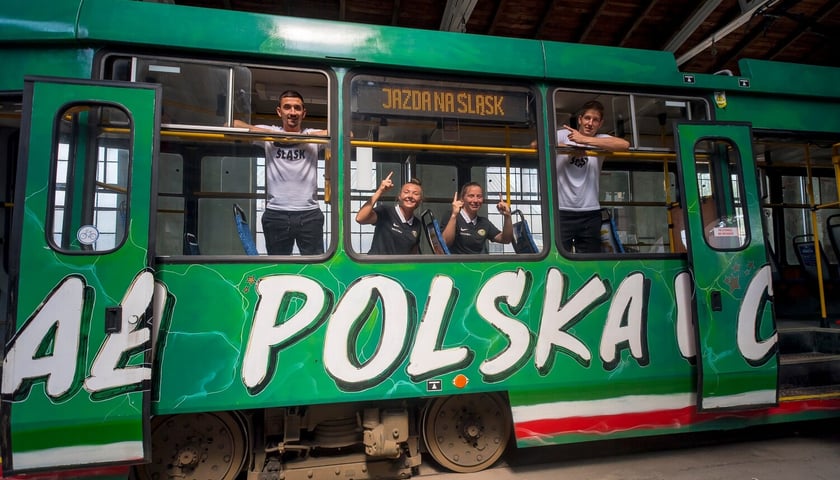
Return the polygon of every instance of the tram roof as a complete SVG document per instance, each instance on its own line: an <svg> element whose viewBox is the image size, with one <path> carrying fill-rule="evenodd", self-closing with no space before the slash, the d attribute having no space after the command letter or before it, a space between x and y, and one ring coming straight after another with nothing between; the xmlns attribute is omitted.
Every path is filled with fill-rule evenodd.
<svg viewBox="0 0 840 480"><path fill-rule="evenodd" d="M279 56L291 60L317 60L349 66L364 65L398 68L408 67L476 76L500 76L549 79L620 86L624 85L734 91L746 93L773 93L840 98L840 68L745 59L739 62L743 76L681 73L671 52L535 40L288 17L256 13L126 0L30 0L24 4L0 3L0 43L54 43L73 42L173 48L196 52L221 52L253 59Z"/></svg>

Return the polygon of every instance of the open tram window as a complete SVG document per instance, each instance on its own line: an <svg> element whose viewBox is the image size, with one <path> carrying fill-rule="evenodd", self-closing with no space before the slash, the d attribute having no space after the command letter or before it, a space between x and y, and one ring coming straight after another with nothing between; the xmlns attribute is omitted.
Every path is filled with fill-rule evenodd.
<svg viewBox="0 0 840 480"><path fill-rule="evenodd" d="M352 148L347 169L350 173L348 221L349 249L358 254L367 254L371 249L376 226L355 221L357 215L389 173L395 186L379 199L382 208L395 208L395 198L401 186L411 178L421 179L424 199L414 214L423 225L419 247L422 254L442 253L443 249L434 249L423 219L436 219L441 231L451 219L453 196L466 184L474 182L483 190L484 201L477 210L478 215L487 219L501 231L505 222L495 206L502 197L512 210L519 210L531 228L538 250L542 249L543 218L542 214L543 184L540 163L531 142L536 136L535 95L528 87L363 74L350 78ZM484 254L515 254L513 244L488 242ZM463 261L463 254L454 254Z"/></svg>
<svg viewBox="0 0 840 480"><path fill-rule="evenodd" d="M645 255L668 254L685 252L684 232L679 194L675 175L676 169L672 121L680 119L708 119L708 107L703 99L616 92L556 89L552 97L556 138L554 138L556 160L575 161L576 157L601 159L602 165L598 182L598 201L595 207L601 207L600 254L640 254ZM578 116L583 106L594 101L603 105L603 113L597 133L624 139L631 145L629 151L611 151L588 147L585 153L561 140L561 133L569 131L564 126L579 129ZM552 188L560 189L556 162ZM553 206L558 212L562 199L558 193L558 205Z"/></svg>
<svg viewBox="0 0 840 480"><path fill-rule="evenodd" d="M114 250L122 244L126 236L129 193L128 182L131 165L130 151L132 126L129 114L121 108L112 105L81 104L68 107L57 118L57 138L54 148L51 203L49 225L50 239L53 246L59 250L73 252L105 252Z"/></svg>
<svg viewBox="0 0 840 480"><path fill-rule="evenodd" d="M267 202L267 180L266 141L283 144L282 150L316 151L305 158L317 158L315 180L313 197L319 211L324 214L323 241L325 251L331 247L332 223L328 181L330 142L321 135L271 133L267 135L232 125L239 121L254 126L282 126L277 110L282 93L292 89L302 95L306 109L302 129L329 130L330 78L326 72L312 69L272 67L216 61L146 56L127 56L112 54L103 60L103 77L110 79L141 82L160 83L163 91L159 172L156 254L160 256L197 255L225 256L267 253L262 221ZM292 255L301 253L295 243Z"/></svg>

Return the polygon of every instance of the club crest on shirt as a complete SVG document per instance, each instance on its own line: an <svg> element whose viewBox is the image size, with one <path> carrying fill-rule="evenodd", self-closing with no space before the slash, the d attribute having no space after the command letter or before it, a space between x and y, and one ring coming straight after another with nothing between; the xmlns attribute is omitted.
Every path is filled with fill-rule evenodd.
<svg viewBox="0 0 840 480"><path fill-rule="evenodd" d="M584 156L572 156L574 157L570 157L569 163L576 166L580 168L585 167L588 162L588 157Z"/></svg>

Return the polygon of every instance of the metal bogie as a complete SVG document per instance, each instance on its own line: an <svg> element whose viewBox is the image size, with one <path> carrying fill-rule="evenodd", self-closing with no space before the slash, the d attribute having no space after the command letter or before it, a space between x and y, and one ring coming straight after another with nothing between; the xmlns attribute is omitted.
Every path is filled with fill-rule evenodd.
<svg viewBox="0 0 840 480"><path fill-rule="evenodd" d="M490 467L500 458L509 442L511 425L508 402L499 394L477 394L437 398L424 405L386 404L351 404L280 408L249 412L217 412L155 417L152 432L152 463L137 468L138 480L164 480L176 477L186 480L233 480L246 471L248 480L300 480L350 478L354 480L408 478L415 474L421 463L420 431L423 435L425 449L438 464L457 472L475 472Z"/></svg>
<svg viewBox="0 0 840 480"><path fill-rule="evenodd" d="M253 467L248 473L249 480L281 480L331 478L377 479L410 477L420 463L419 436L411 427L415 409L402 405L383 405L379 406L344 404L270 409L253 416L252 423L263 427L252 432L254 447Z"/></svg>

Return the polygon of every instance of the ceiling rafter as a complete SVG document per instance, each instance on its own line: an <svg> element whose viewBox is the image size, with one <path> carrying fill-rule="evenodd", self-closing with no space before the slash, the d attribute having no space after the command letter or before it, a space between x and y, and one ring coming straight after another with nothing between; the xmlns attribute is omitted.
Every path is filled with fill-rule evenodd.
<svg viewBox="0 0 840 480"><path fill-rule="evenodd" d="M757 10L763 6L775 3L775 0L770 0L762 4L754 6L721 28L716 28L714 32L704 40L684 54L677 58L677 65L681 66L693 58L701 52L710 47L714 48L716 42L722 38L727 36L749 21ZM727 14L722 18L731 18Z"/></svg>
<svg viewBox="0 0 840 480"><path fill-rule="evenodd" d="M464 32L469 19L478 0L448 0L443 13L439 29L446 31Z"/></svg>
<svg viewBox="0 0 840 480"><path fill-rule="evenodd" d="M775 20L773 16L762 14L759 10L754 13L753 17L762 16L761 20L755 25L751 25L748 30L737 43L726 52L715 59L712 69L717 71L723 68L723 66L737 59L747 47L760 36L764 34L768 28L772 25ZM774 10L785 10L799 2L796 0L786 0L781 4L777 4ZM749 22L752 23L752 17Z"/></svg>
<svg viewBox="0 0 840 480"><path fill-rule="evenodd" d="M722 0L706 0L704 4L697 8L687 20L677 29L676 33L666 44L661 50L676 52L688 39L706 20L714 11L721 4Z"/></svg>
<svg viewBox="0 0 840 480"><path fill-rule="evenodd" d="M493 14L493 17L487 32L488 35L495 35L497 30L498 24L502 15L503 9L506 3L506 0L500 0L496 3L496 7Z"/></svg>
<svg viewBox="0 0 840 480"><path fill-rule="evenodd" d="M619 35L620 40L617 46L625 46L628 41L631 37L633 33L639 26L646 19L657 2L657 0L650 0L641 12L636 16L635 20L623 33Z"/></svg>
<svg viewBox="0 0 840 480"><path fill-rule="evenodd" d="M391 25L394 26L398 25L400 8L401 1L399 0L394 0L394 5L392 11L391 21Z"/></svg>
<svg viewBox="0 0 840 480"><path fill-rule="evenodd" d="M544 38L550 16L550 15L554 10L556 6L557 0L549 0L546 4L540 17L541 19L535 31L534 38L539 39Z"/></svg>
<svg viewBox="0 0 840 480"><path fill-rule="evenodd" d="M580 34L575 35L576 42L581 43L586 43L584 40L594 28L597 20L605 10L608 0L603 0L600 4L596 11L591 14L583 23L584 27Z"/></svg>
<svg viewBox="0 0 840 480"><path fill-rule="evenodd" d="M815 20L800 23L800 26L777 44L774 48L767 52L767 58L772 60L778 57L787 47L791 45L800 37L807 32L812 29L813 25L818 24L823 21L833 13L833 12L840 4L832 0L829 0L814 14Z"/></svg>

